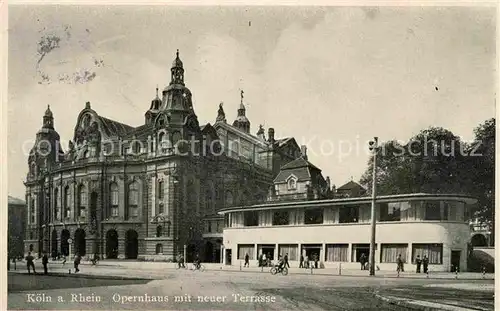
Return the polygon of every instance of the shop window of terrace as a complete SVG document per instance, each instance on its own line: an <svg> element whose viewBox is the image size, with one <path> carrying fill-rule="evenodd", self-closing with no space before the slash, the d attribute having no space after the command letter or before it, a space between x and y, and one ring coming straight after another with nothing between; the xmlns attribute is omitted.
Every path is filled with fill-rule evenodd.
<svg viewBox="0 0 500 311"><path fill-rule="evenodd" d="M253 244L239 244L238 247L238 258L236 259L244 260L246 255L247 254L248 254L250 259L254 259L255 258L254 256L255 248Z"/></svg>
<svg viewBox="0 0 500 311"><path fill-rule="evenodd" d="M428 220L443 220L442 218L440 205L440 201L426 201L425 203L424 201L425 218L423 219Z"/></svg>
<svg viewBox="0 0 500 311"><path fill-rule="evenodd" d="M256 211L247 211L245 212L244 213L244 225L247 226L258 226L258 212Z"/></svg>
<svg viewBox="0 0 500 311"><path fill-rule="evenodd" d="M380 221L400 221L401 219L401 207L399 202L397 203L382 203L378 206L380 206Z"/></svg>
<svg viewBox="0 0 500 311"><path fill-rule="evenodd" d="M341 206L339 209L339 223L357 223L359 220L359 206Z"/></svg>
<svg viewBox="0 0 500 311"><path fill-rule="evenodd" d="M307 224L322 224L323 222L323 208L316 208L312 209L306 209L304 212L304 223Z"/></svg>
<svg viewBox="0 0 500 311"><path fill-rule="evenodd" d="M421 259L426 255L429 260L429 264L443 264L443 244L418 244L414 243L412 246L412 263L415 263L415 258L419 255Z"/></svg>
<svg viewBox="0 0 500 311"><path fill-rule="evenodd" d="M381 245L380 262L383 263L397 263L398 256L401 255L401 259L403 260L403 264L407 262L407 255L408 245L406 244L383 244Z"/></svg>
<svg viewBox="0 0 500 311"><path fill-rule="evenodd" d="M347 262L348 260L348 244L327 244L326 247L326 261L333 262Z"/></svg>
<svg viewBox="0 0 500 311"><path fill-rule="evenodd" d="M287 211L275 211L273 214L272 226L273 225L289 225L289 212Z"/></svg>

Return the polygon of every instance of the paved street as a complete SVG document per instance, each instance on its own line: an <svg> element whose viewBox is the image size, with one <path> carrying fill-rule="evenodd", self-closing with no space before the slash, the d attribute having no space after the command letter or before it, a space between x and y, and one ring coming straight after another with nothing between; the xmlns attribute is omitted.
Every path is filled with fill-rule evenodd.
<svg viewBox="0 0 500 311"><path fill-rule="evenodd" d="M493 310L493 281L485 280L393 278L360 276L356 277L348 276L291 273L287 276L277 275L273 277L270 273L209 270L203 272L186 270L125 268L113 266L81 266L81 274L68 274L69 265L58 267L54 264L51 268L52 275L27 275L25 271L9 273L9 286L8 305L9 309L111 309L139 309L205 310L209 309L224 310L399 310L409 310L408 305L394 305L380 297L414 298L427 301L444 302L449 305L458 301L463 310Z"/></svg>

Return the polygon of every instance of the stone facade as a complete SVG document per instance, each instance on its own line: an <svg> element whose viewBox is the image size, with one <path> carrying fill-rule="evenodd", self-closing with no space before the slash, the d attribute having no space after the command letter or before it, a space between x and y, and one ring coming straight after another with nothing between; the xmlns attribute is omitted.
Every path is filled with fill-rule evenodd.
<svg viewBox="0 0 500 311"><path fill-rule="evenodd" d="M59 136L54 127L54 118L49 106L43 117L43 125L28 159L29 171L25 182L27 207L24 249L40 254L45 251L53 256L79 253L85 257L98 255L102 258L141 258L149 260L172 260L185 251L189 261L197 254L205 261L220 261L223 218L216 213L219 209L265 201L280 167L300 156L300 148L293 138L274 139L274 129L269 129L269 138L265 140L261 126L257 135L250 134L250 123L246 117L242 93L237 122L228 125L221 103L215 124L200 125L193 107L191 91L184 84L184 66L177 53L171 69L171 82L163 90L161 96L157 93L145 115L144 124L134 127L100 116L87 102L77 119L73 138L66 152L61 149Z"/></svg>

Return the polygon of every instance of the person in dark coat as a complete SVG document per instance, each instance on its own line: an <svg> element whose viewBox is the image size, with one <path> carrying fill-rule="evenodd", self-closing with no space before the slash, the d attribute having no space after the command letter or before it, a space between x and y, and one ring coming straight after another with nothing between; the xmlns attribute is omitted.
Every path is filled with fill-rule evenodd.
<svg viewBox="0 0 500 311"><path fill-rule="evenodd" d="M35 258L31 255L31 252L29 252L27 257L26 258L26 262L27 266L28 274L31 274L30 268L32 267L33 269L33 273L36 274L35 268L34 261Z"/></svg>
<svg viewBox="0 0 500 311"><path fill-rule="evenodd" d="M428 265L429 261L427 256L425 255L424 254L423 261L422 259L424 273L428 273Z"/></svg>
<svg viewBox="0 0 500 311"><path fill-rule="evenodd" d="M74 262L75 273L78 273L80 271L78 267L81 261L81 256L77 253L75 257Z"/></svg>
<svg viewBox="0 0 500 311"><path fill-rule="evenodd" d="M46 252L45 252L42 258L42 263L44 270L44 275L47 275L48 273L48 256Z"/></svg>
<svg viewBox="0 0 500 311"><path fill-rule="evenodd" d="M245 258L245 262L244 267L249 267L249 257L248 253L246 253Z"/></svg>
<svg viewBox="0 0 500 311"><path fill-rule="evenodd" d="M365 253L362 253L360 257L361 270L365 270L366 266L367 259Z"/></svg>
<svg viewBox="0 0 500 311"><path fill-rule="evenodd" d="M262 252L259 256L258 260L259 262L259 267L263 267L263 255Z"/></svg>
<svg viewBox="0 0 500 311"><path fill-rule="evenodd" d="M318 266L319 258L318 254L315 254L314 257L314 268L317 269L318 269Z"/></svg>
<svg viewBox="0 0 500 311"><path fill-rule="evenodd" d="M415 260L416 264L417 267L416 268L416 273L421 273L421 267L422 261L419 255L418 254Z"/></svg>
<svg viewBox="0 0 500 311"><path fill-rule="evenodd" d="M301 253L300 260L299 268L304 268L304 257Z"/></svg>
<svg viewBox="0 0 500 311"><path fill-rule="evenodd" d="M402 272L404 272L404 266L403 261L400 253L397 258L397 271Z"/></svg>
<svg viewBox="0 0 500 311"><path fill-rule="evenodd" d="M284 257L284 266L290 268L290 266L288 260L288 253L286 253Z"/></svg>

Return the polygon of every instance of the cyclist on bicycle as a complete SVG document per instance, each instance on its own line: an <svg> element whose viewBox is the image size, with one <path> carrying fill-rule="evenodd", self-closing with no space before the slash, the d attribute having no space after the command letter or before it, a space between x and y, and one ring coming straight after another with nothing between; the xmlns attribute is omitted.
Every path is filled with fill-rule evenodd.
<svg viewBox="0 0 500 311"><path fill-rule="evenodd" d="M283 270L284 262L283 257L280 255L279 254L277 266L278 267L278 271L282 271Z"/></svg>

